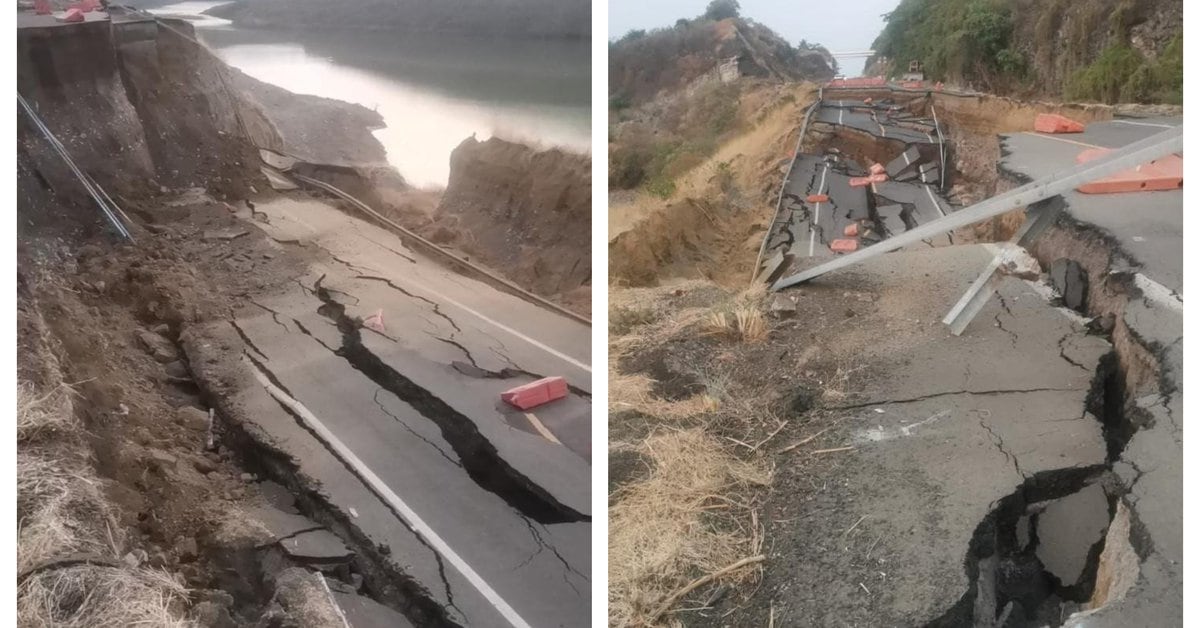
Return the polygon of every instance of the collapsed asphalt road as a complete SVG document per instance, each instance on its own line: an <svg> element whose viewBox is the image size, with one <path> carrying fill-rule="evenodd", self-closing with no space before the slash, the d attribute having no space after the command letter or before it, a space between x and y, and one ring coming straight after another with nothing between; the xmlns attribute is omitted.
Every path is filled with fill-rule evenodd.
<svg viewBox="0 0 1200 628"><path fill-rule="evenodd" d="M298 195L256 205L253 214L264 231L283 246L307 247L321 260L289 291L256 300L226 324L244 343L252 377L240 384L236 403L273 448L298 461L298 472L321 486L324 498L396 564L418 595L440 608L443 621L469 626L570 626L588 622L590 610L590 329L581 324L441 268L405 246L391 233L350 217L323 202ZM522 414L500 402L500 392L546 375L564 375L572 389L569 397ZM196 364L209 347L190 347L189 356Z"/></svg>

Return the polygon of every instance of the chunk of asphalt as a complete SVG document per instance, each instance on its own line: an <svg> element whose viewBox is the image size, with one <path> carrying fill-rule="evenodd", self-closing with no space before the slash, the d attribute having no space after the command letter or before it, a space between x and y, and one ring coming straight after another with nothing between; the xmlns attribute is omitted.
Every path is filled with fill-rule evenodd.
<svg viewBox="0 0 1200 628"><path fill-rule="evenodd" d="M294 496L283 486L275 482L269 480L265 480L257 484L260 492L269 504L276 509L288 514L299 514L294 504L295 500Z"/></svg>
<svg viewBox="0 0 1200 628"><path fill-rule="evenodd" d="M1087 274L1079 263L1067 258L1060 258L1051 263L1050 276L1052 284L1062 297L1065 306L1082 313L1086 312L1088 280Z"/></svg>
<svg viewBox="0 0 1200 628"><path fill-rule="evenodd" d="M319 529L301 533L289 538L284 538L278 544L288 556L297 561L317 568L332 567L348 563L353 559L355 553L351 550L334 534L324 529Z"/></svg>
<svg viewBox="0 0 1200 628"><path fill-rule="evenodd" d="M1036 524L1038 543L1036 553L1046 570L1058 578L1064 586L1074 586L1083 574L1091 548L1102 539L1109 523L1108 502L1102 487L1097 482L1075 493L1051 502L1037 518Z"/></svg>
<svg viewBox="0 0 1200 628"><path fill-rule="evenodd" d="M920 152L916 146L910 146L900 155L891 161L885 166L885 170L889 177L894 179L904 173L914 170L919 164L921 157Z"/></svg>
<svg viewBox="0 0 1200 628"><path fill-rule="evenodd" d="M271 506L251 507L246 511L250 517L259 521L268 530L275 540L287 537L293 537L304 531L320 529L320 525L304 516L284 511Z"/></svg>
<svg viewBox="0 0 1200 628"><path fill-rule="evenodd" d="M364 596L335 590L332 595L345 616L348 623L354 628L412 628L413 624L403 615Z"/></svg>

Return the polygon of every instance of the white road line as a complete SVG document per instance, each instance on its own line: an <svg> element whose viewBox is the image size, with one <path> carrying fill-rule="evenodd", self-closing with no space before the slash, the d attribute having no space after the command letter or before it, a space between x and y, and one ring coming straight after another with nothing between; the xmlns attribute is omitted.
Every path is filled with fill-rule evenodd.
<svg viewBox="0 0 1200 628"><path fill-rule="evenodd" d="M436 296L440 299L515 337L524 341L591 374L590 365L575 359L517 331L473 309L450 297L433 290L420 282L406 278L402 280L417 287L421 290Z"/></svg>
<svg viewBox="0 0 1200 628"><path fill-rule="evenodd" d="M844 109L839 109L839 115L838 124L841 125L843 124L844 113Z"/></svg>
<svg viewBox="0 0 1200 628"><path fill-rule="evenodd" d="M810 226L810 249L809 256L812 257L815 253L815 236L817 223L819 219L820 209L820 201L815 206L815 213ZM827 163L823 170L821 180L818 189L817 194L822 194L825 185L826 177L829 167Z"/></svg>
<svg viewBox="0 0 1200 628"><path fill-rule="evenodd" d="M532 628L529 624L469 565L414 511L314 415L305 406L273 384L256 366L251 363L255 376L272 397L285 405L299 416L335 454L340 459L352 468L374 493L399 515L406 523L469 581L514 628Z"/></svg>
<svg viewBox="0 0 1200 628"><path fill-rule="evenodd" d="M934 205L936 210L945 218L946 214L932 193L931 189L932 185L926 185L922 187L924 187L931 201Z"/></svg>
<svg viewBox="0 0 1200 628"><path fill-rule="evenodd" d="M1175 127L1172 125L1143 122L1138 122L1126 120L1117 120L1115 119L1111 122L1129 125L1140 126L1155 127L1168 129Z"/></svg>

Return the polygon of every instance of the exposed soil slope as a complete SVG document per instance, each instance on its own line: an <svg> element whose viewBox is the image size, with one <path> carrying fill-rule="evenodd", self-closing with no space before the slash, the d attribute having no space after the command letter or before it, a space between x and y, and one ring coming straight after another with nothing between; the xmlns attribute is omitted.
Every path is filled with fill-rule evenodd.
<svg viewBox="0 0 1200 628"><path fill-rule="evenodd" d="M538 294L560 296L568 306L582 312L588 311L591 279L591 157L554 149L540 150L494 137L483 142L468 138L451 153L451 177L431 224L423 229L436 242L455 246Z"/></svg>

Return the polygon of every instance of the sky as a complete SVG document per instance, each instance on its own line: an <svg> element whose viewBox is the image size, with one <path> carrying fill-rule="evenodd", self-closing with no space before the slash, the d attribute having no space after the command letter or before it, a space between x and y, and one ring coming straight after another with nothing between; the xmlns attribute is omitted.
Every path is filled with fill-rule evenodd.
<svg viewBox="0 0 1200 628"><path fill-rule="evenodd" d="M739 0L742 16L752 19L769 27L794 45L802 39L823 45L832 51L867 50L884 25L881 16L895 8L900 0ZM609 0L609 39L615 39L634 29L649 29L672 25L681 17L693 18L702 14L710 0ZM848 75L856 74L860 67L842 69Z"/></svg>

